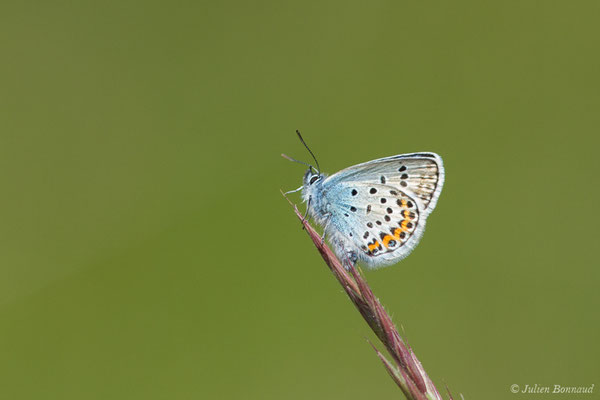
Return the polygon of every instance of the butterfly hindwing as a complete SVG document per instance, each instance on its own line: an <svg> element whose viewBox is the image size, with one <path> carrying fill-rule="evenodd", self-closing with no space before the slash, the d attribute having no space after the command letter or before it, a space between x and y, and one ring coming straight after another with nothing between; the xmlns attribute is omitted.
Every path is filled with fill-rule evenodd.
<svg viewBox="0 0 600 400"><path fill-rule="evenodd" d="M421 231L420 222L420 214L415 200L397 188L388 185L378 184L367 184L360 182L340 183L339 203L331 210L338 222L338 229L346 234L355 249L363 254L362 259L400 259L407 255L415 246Z"/></svg>

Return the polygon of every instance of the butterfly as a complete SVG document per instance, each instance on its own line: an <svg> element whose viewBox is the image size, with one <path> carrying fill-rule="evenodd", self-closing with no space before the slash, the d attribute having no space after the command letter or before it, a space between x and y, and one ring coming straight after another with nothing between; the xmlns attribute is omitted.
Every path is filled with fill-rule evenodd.
<svg viewBox="0 0 600 400"><path fill-rule="evenodd" d="M307 203L307 214L323 227L324 233L332 245L334 251L341 260L348 260L354 264L361 263L372 269L394 264L409 255L419 242L424 232L426 220L437 204L443 186L445 174L442 159L437 153L427 152L403 154L377 159L349 167L329 176L321 172L317 160L297 130L299 137L314 159L317 167L285 156L289 159L309 166L303 178L303 185L292 192L301 190L303 200Z"/></svg>

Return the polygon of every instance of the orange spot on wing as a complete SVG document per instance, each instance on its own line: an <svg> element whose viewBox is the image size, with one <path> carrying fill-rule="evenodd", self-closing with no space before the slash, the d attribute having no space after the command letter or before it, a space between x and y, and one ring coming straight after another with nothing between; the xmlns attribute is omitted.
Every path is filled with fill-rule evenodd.
<svg viewBox="0 0 600 400"><path fill-rule="evenodd" d="M387 235L383 237L382 242L383 240L383 244L387 249L388 247L388 243L394 238L390 235Z"/></svg>
<svg viewBox="0 0 600 400"><path fill-rule="evenodd" d="M379 247L379 243L380 242L376 241L373 244L369 244L368 247L370 251L371 251Z"/></svg>

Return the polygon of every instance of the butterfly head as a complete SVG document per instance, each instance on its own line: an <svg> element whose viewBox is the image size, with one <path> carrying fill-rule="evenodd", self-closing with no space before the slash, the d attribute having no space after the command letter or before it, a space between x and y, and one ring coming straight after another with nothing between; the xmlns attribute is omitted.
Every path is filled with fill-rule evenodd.
<svg viewBox="0 0 600 400"><path fill-rule="evenodd" d="M317 185L321 183L323 179L323 175L322 175L317 171L315 171L311 168L309 168L304 175L303 180L303 186L304 188L308 188L312 186Z"/></svg>
<svg viewBox="0 0 600 400"><path fill-rule="evenodd" d="M303 177L303 184L301 187L303 200L306 202L311 202L311 209L313 206L318 207L320 200L322 196L323 187L323 183L326 177L326 175L319 172L311 168L309 168L305 173Z"/></svg>

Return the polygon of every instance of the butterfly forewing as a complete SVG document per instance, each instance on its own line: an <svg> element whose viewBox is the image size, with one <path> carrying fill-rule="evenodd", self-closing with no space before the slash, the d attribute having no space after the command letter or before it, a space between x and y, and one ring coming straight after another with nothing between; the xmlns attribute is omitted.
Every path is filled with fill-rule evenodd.
<svg viewBox="0 0 600 400"><path fill-rule="evenodd" d="M421 212L430 212L435 206L444 181L444 171L441 159L436 153L413 153L374 160L366 163L360 164L345 169L327 178L332 181L375 183L388 185L399 189L414 199L417 203Z"/></svg>

